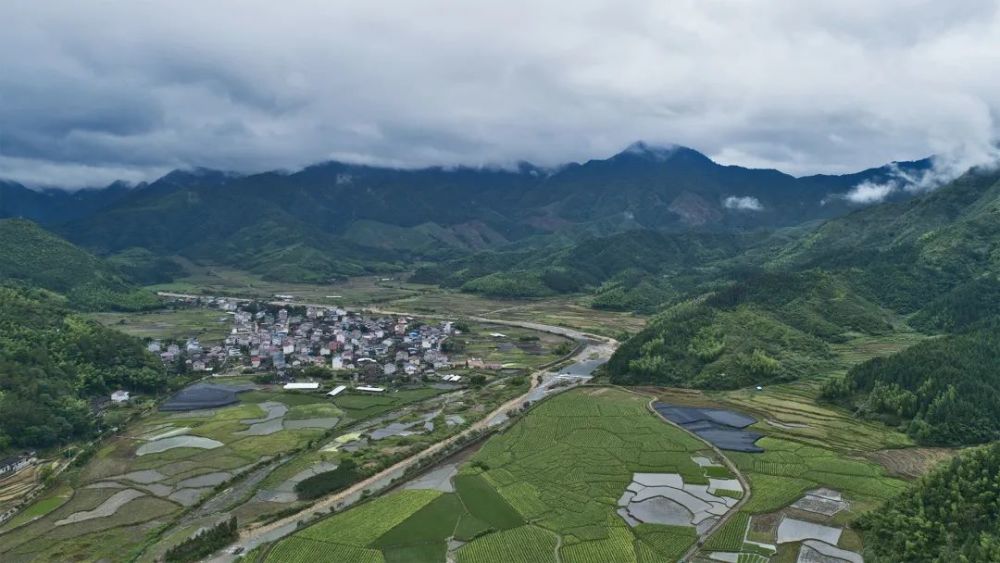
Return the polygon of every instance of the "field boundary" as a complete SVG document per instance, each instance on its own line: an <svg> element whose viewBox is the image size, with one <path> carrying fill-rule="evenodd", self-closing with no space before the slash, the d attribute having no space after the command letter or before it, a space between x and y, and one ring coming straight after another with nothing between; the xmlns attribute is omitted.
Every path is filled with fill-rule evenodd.
<svg viewBox="0 0 1000 563"><path fill-rule="evenodd" d="M739 513L740 509L749 501L752 493L748 481L731 460L716 446L665 417L655 409L653 405L657 401L656 397L625 387L617 385L608 385L639 396L650 398L646 406L649 411L664 422L688 434L704 444L714 452L734 475L740 483L744 490L744 494L733 507L729 510L702 536L683 554L679 561L687 561L699 551L707 540L724 526L734 514Z"/></svg>

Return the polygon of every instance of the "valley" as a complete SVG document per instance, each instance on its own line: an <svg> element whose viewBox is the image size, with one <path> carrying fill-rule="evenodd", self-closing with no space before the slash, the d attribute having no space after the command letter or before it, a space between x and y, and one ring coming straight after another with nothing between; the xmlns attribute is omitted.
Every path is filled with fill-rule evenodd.
<svg viewBox="0 0 1000 563"><path fill-rule="evenodd" d="M890 529L900 521L917 521L943 497L941 475L992 463L1000 387L989 366L997 355L995 227L999 183L995 173L972 172L937 190L804 223L753 231L639 226L619 230L592 216L550 233L516 232L522 217L497 219L511 238L436 254L424 252L435 244L323 252L325 262L310 271L315 249L278 237L289 253L248 241L239 260L223 261L201 247L110 248L91 240L83 247L25 219L0 219L5 262L1 263L0 444L12 468L0 477L0 557L5 561L362 561L398 563L727 561L758 563L892 561ZM677 174L688 165L646 152L619 158L614 166L652 166L657 174ZM379 225L368 222L346 231L369 245L380 241ZM948 531L968 554L987 549L963 533ZM130 197L155 199L183 184L166 185Z"/></svg>
<svg viewBox="0 0 1000 563"><path fill-rule="evenodd" d="M921 339L918 334L855 338L839 346L831 374L756 390L717 392L641 387L629 393L607 385L606 375L576 391L564 390L587 379L551 375L575 372L573 361L589 367L612 357L618 342L582 332L600 325L599 333L641 328L645 317L604 311L598 317L576 316L563 300L489 301L428 288L420 295L370 300L387 282L353 281L323 289L349 295L343 288L367 287L364 296L330 305L298 301L314 295L293 287L278 292L242 293L233 285L222 296L208 294L212 286L191 294L160 292L176 310L91 315L98 321L155 342L197 338L208 344L226 339L234 320L221 309L260 305L300 311L356 305L372 315L470 322L469 337L487 336L483 344L466 343L465 353L489 359L501 330L505 340L549 333L582 344L568 360L542 355L532 362L556 365L547 371L503 357L502 364L528 370L527 377L507 375L481 387L403 387L384 398L354 394L328 398L321 392L281 391L280 385L260 384L231 365L205 381L233 389L240 400L235 405L186 413L148 411L63 479L72 487L51 489L0 534L0 548L12 561L40 557L89 558L129 550L137 561L153 561L194 533L233 515L239 524L238 539L211 560L289 561L314 559L317 548L333 561L352 556L374 561L491 561L498 557L527 561L660 560L664 557L704 558L716 553L740 553L742 558L795 555L807 539L786 540L777 526L782 519L842 526L896 493L903 481L889 476L887 453L914 446L910 439L874 423L859 421L841 409L816 405L822 382L856 363L905 348ZM696 527L634 519L615 509L626 474L680 474L685 488L703 486L713 479L740 480L733 497L718 497L725 511ZM696 407L720 407L751 415L764 453L739 454L718 448L652 414L653 401ZM339 490L305 501L295 484L343 466L345 458L362 468ZM835 519L819 518L789 507L814 489L834 491L849 509ZM538 470L595 465L605 468L573 485L533 480ZM838 549L860 550L859 532L846 528L832 544ZM476 502L500 502L512 520L494 523L499 508L477 508ZM425 530L423 511L443 519L439 531ZM565 505L569 498L592 503L591 509ZM379 510L394 514L399 520L380 521ZM555 449L535 442L547 439L565 445ZM549 449L551 461L531 455ZM326 543L347 534L351 543ZM510 378L527 380L519 390ZM530 465L517 470L522 455ZM177 441L151 450L150 444ZM136 532L148 539L135 544ZM622 464L615 474L607 464Z"/></svg>

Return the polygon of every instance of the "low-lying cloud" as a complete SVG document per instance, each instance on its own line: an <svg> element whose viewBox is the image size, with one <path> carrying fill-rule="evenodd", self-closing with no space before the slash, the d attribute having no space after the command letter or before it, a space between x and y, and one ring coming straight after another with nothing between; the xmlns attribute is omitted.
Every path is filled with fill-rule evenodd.
<svg viewBox="0 0 1000 563"><path fill-rule="evenodd" d="M736 197L738 196L729 196L724 199L723 204L725 208L740 211L761 211L765 208L756 197L748 196Z"/></svg>
<svg viewBox="0 0 1000 563"><path fill-rule="evenodd" d="M923 170L907 171L896 165L890 166L890 178L882 182L866 181L855 186L841 197L853 204L866 205L883 202L890 196L899 192L906 192L913 194L930 191L949 183L970 170L988 171L996 169L1000 164L1000 148L995 145L974 150L970 149L955 153L934 156L931 160L931 167Z"/></svg>
<svg viewBox="0 0 1000 563"><path fill-rule="evenodd" d="M545 166L609 156L638 139L691 146L726 164L776 168L792 174L843 173L933 154L962 154L958 161L981 160L1000 133L1000 0L850 0L806 2L799 0L710 0L693 2L582 0L573 3L526 0L459 2L452 0L349 2L247 0L238 4L177 0L170 2L51 2L0 2L0 158L0 177L71 188L101 182L119 172L131 179L150 179L166 169L198 166L243 172L295 168L331 158L396 166L513 164L524 159Z"/></svg>

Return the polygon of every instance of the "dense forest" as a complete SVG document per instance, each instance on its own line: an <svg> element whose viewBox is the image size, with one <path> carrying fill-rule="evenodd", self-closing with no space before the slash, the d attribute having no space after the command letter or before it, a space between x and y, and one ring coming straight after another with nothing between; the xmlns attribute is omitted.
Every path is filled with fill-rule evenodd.
<svg viewBox="0 0 1000 563"><path fill-rule="evenodd" d="M880 418L889 424L901 424L909 434L922 443L945 445L977 444L1000 438L1000 372L997 368L997 360L1000 356L1000 321L993 321L958 334L929 340L886 358L876 358L854 367L842 378L829 381L824 388L823 396L828 399L843 402L856 409L863 415Z"/></svg>
<svg viewBox="0 0 1000 563"><path fill-rule="evenodd" d="M968 450L932 472L914 485L909 492L898 496L876 511L864 515L857 523L865 532L866 560L876 563L914 562L943 563L1000 561L1000 443L985 447Z"/></svg>
<svg viewBox="0 0 1000 563"><path fill-rule="evenodd" d="M119 388L147 392L161 391L168 385L168 378L159 359L148 353L139 340L74 315L66 306L64 299L45 290L0 287L0 452L12 448L34 448L52 446L90 435L96 429L88 400Z"/></svg>

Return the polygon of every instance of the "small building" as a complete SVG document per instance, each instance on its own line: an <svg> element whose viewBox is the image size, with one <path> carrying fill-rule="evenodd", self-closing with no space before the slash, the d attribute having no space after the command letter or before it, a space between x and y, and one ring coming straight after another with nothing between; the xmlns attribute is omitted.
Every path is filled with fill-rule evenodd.
<svg viewBox="0 0 1000 563"><path fill-rule="evenodd" d="M283 387L284 390L295 390L314 391L320 389L320 383L316 382L293 382L291 383L286 383Z"/></svg>
<svg viewBox="0 0 1000 563"><path fill-rule="evenodd" d="M347 387L343 385L339 385L329 392L328 391L327 396L334 397L345 391Z"/></svg>
<svg viewBox="0 0 1000 563"><path fill-rule="evenodd" d="M363 386L359 386L354 389L360 392L377 393L381 393L385 391L385 388L379 387Z"/></svg>
<svg viewBox="0 0 1000 563"><path fill-rule="evenodd" d="M0 460L0 476L4 476L8 474L12 474L17 472L31 464L34 455L17 455Z"/></svg>
<svg viewBox="0 0 1000 563"><path fill-rule="evenodd" d="M111 399L113 403L119 404L127 402L130 400L130 392L125 390L116 390L111 395Z"/></svg>

